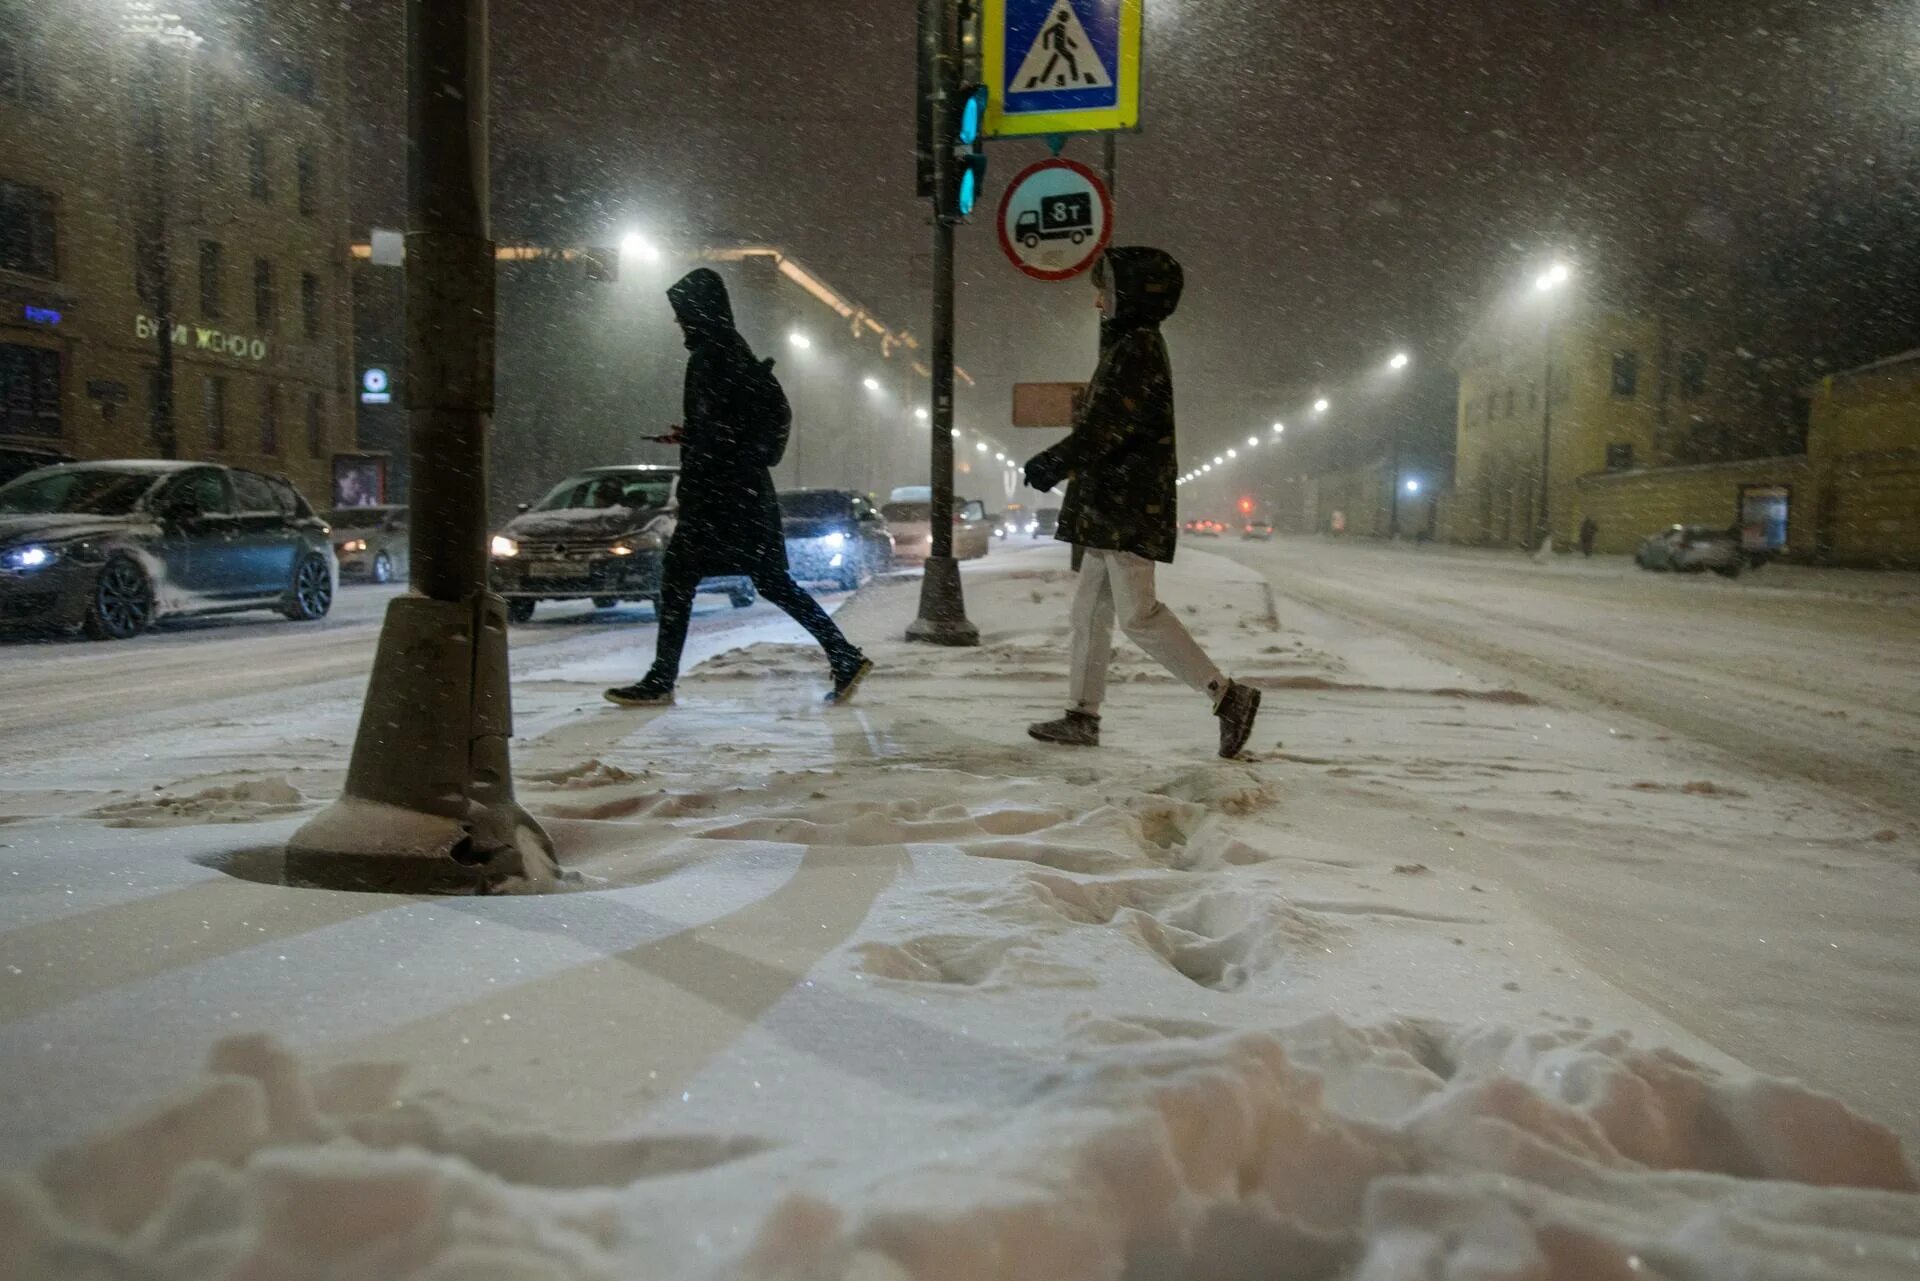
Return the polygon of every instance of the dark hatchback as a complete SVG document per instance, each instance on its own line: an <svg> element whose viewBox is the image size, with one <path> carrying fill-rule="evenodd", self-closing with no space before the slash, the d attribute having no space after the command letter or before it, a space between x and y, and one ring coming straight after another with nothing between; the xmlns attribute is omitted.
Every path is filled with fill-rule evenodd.
<svg viewBox="0 0 1920 1281"><path fill-rule="evenodd" d="M540 600L588 599L598 608L610 608L622 601L648 601L658 605L664 549L676 525L678 468L635 464L595 468L567 477L537 503L526 507L490 539L492 589L507 599L511 621L527 622ZM749 577L722 577L703 580L701 591L725 593L736 608L750 606L758 597Z"/></svg>
<svg viewBox="0 0 1920 1281"><path fill-rule="evenodd" d="M208 464L138 460L65 464L29 472L0 488L0 626L60 629L78 627L97 639L128 639L163 617L274 609L297 621L321 618L330 610L337 572L327 527L286 479Z"/></svg>
<svg viewBox="0 0 1920 1281"><path fill-rule="evenodd" d="M828 581L850 591L876 574L890 570L894 564L894 540L881 513L865 497L851 491L824 489L804 489L779 492L784 539L791 572L797 581Z"/></svg>

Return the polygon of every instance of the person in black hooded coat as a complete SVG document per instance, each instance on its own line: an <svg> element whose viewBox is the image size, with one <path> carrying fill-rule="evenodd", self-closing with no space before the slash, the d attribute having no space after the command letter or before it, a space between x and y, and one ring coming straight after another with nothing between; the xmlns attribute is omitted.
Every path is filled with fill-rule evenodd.
<svg viewBox="0 0 1920 1281"><path fill-rule="evenodd" d="M1069 437L1026 462L1026 483L1044 492L1069 479L1055 536L1084 550L1072 612L1070 706L1063 717L1028 727L1036 740L1096 747L1116 617L1128 637L1175 675L1209 698L1219 722L1219 755L1237 756L1251 734L1261 692L1224 677L1155 591L1155 564L1172 562L1177 541L1177 461L1171 364L1160 327L1178 308L1185 280L1179 262L1158 248L1132 247L1109 249L1095 265L1094 282L1102 315L1100 360Z"/></svg>
<svg viewBox="0 0 1920 1281"><path fill-rule="evenodd" d="M667 296L691 354L685 375L682 424L671 439L682 447L677 524L664 556L654 665L638 684L606 690L606 699L626 707L671 703L695 595L702 578L741 575L750 577L761 595L798 621L826 650L833 682L829 701L847 701L872 665L789 573L777 496L769 468L774 427L757 404L752 389L770 375L737 330L723 279L712 269L700 267L670 287Z"/></svg>

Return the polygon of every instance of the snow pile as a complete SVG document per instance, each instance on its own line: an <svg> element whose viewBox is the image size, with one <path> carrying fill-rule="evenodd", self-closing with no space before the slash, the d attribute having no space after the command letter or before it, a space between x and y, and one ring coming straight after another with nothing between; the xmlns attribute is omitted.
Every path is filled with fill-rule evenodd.
<svg viewBox="0 0 1920 1281"><path fill-rule="evenodd" d="M1080 1021L1063 1064L1036 1078L1019 1106L939 1124L905 1165L877 1166L832 1191L808 1184L767 1189L750 1245L713 1261L707 1275L794 1281L849 1279L1352 1277L1368 1281L1434 1277L1545 1281L1658 1276L1700 1278L1912 1277L1920 1266L1920 1198L1893 1136L1828 1099L1783 1081L1726 1078L1675 1055L1576 1028L1526 1035L1405 1020L1359 1029L1330 1016L1284 1030L1207 1037L1205 1025L1102 1016ZM754 1140L669 1137L589 1142L499 1131L400 1099L397 1069L357 1064L311 1074L265 1038L236 1038L215 1048L208 1082L149 1117L53 1157L0 1193L0 1274L26 1281L81 1275L551 1281L637 1275L646 1246L628 1213L654 1180L756 1152Z"/></svg>
<svg viewBox="0 0 1920 1281"><path fill-rule="evenodd" d="M111 828L144 828L188 825L257 822L297 812L307 805L306 797L286 779L277 777L242 781L235 784L209 787L183 796L156 789L152 795L98 807L90 813Z"/></svg>

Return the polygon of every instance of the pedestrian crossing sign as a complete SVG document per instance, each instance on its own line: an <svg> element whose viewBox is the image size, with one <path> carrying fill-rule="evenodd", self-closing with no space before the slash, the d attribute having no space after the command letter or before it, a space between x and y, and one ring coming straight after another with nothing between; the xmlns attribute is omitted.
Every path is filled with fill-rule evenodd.
<svg viewBox="0 0 1920 1281"><path fill-rule="evenodd" d="M1138 129L1144 0L984 0L982 52L984 78L991 91L984 133L991 137L1014 137Z"/></svg>

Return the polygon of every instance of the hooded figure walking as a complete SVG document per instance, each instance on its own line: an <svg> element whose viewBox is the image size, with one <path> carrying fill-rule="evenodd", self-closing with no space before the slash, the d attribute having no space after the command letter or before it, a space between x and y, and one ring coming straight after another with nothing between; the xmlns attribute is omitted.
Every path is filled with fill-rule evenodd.
<svg viewBox="0 0 1920 1281"><path fill-rule="evenodd" d="M682 446L678 522L663 557L655 661L637 684L604 691L607 700L628 707L671 703L694 599L703 577L749 575L759 592L807 630L827 653L832 681L828 702L847 702L873 665L790 575L771 468L783 454L790 415L768 361L758 360L736 328L724 280L710 268L699 268L672 285L667 296L691 354L685 376L682 425L665 440Z"/></svg>
<svg viewBox="0 0 1920 1281"><path fill-rule="evenodd" d="M1177 538L1175 425L1171 368L1160 326L1176 310L1183 287L1183 269L1168 253L1148 247L1109 249L1092 273L1102 314L1100 359L1075 426L1068 437L1025 464L1026 483L1044 492L1071 477L1054 537L1085 549L1071 614L1070 705L1062 718L1029 726L1033 739L1066 745L1097 746L1115 618L1127 636L1165 668L1209 700L1219 725L1219 756L1232 759L1245 747L1258 714L1260 691L1224 677L1175 615L1155 595L1156 563L1173 561Z"/></svg>

